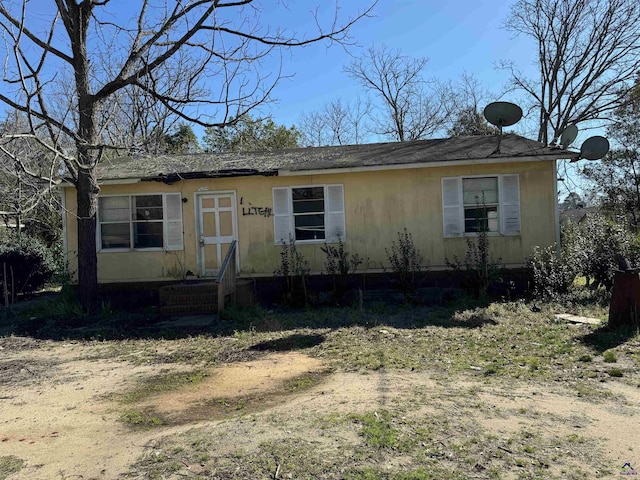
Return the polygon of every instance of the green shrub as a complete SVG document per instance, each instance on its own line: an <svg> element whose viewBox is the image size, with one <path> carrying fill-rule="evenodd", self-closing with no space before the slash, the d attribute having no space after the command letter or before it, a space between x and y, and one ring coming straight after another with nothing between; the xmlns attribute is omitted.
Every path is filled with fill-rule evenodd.
<svg viewBox="0 0 640 480"><path fill-rule="evenodd" d="M407 301L413 301L418 284L420 272L425 270L429 267L423 260L422 254L416 246L410 233L404 228L403 232L397 232L397 242L392 242L391 248L385 250L391 269L395 275L397 288L401 291Z"/></svg>
<svg viewBox="0 0 640 480"><path fill-rule="evenodd" d="M352 254L345 250L343 241L339 238L337 247L330 245L326 243L321 249L326 255L325 264L325 270L332 278L333 293L335 302L339 304L343 303L344 297L349 290L349 279L351 275L355 273L358 267L364 261L356 254Z"/></svg>
<svg viewBox="0 0 640 480"><path fill-rule="evenodd" d="M589 281L593 281L592 287L602 285L608 290L612 289L615 271L619 268L617 259L621 256L629 260L631 264L637 266L640 259L640 249L635 235L628 230L623 219L608 219L602 215L591 215L577 227L577 231L580 238L576 240L582 253L580 262L581 272Z"/></svg>
<svg viewBox="0 0 640 480"><path fill-rule="evenodd" d="M555 244L546 248L535 247L531 256L528 260L528 264L532 272L533 280L533 295L538 298L545 299L556 299L560 295L567 293L577 274L575 265L564 256L557 253L557 246Z"/></svg>
<svg viewBox="0 0 640 480"><path fill-rule="evenodd" d="M50 251L37 239L23 235L17 238L13 237L0 244L0 287L4 289L4 269L6 265L6 281L8 291L16 294L31 293L43 287L56 270L56 265Z"/></svg>
<svg viewBox="0 0 640 480"><path fill-rule="evenodd" d="M55 269L50 282L65 286L71 282L71 276L69 272L67 262L65 262L65 255L63 243L61 240L57 240L49 249L53 259Z"/></svg>
<svg viewBox="0 0 640 480"><path fill-rule="evenodd" d="M280 267L274 271L274 275L281 277L283 281L282 288L282 300L284 304L295 307L307 306L308 302L308 278L310 271L309 263L297 249L294 238L290 237L289 242L282 242L282 246L280 254Z"/></svg>
<svg viewBox="0 0 640 480"><path fill-rule="evenodd" d="M618 259L624 256L633 266L640 264L640 246L635 235L626 228L625 224L607 218L602 215L590 215L582 223L566 222L561 225L561 244L560 255L556 254L556 245L542 249L536 246L528 262L533 274L534 286L533 292L535 296L548 299L555 299L568 292L577 276L585 276L587 285L594 289L603 285L608 291L612 288L615 271L619 268Z"/></svg>
<svg viewBox="0 0 640 480"><path fill-rule="evenodd" d="M461 285L468 292L477 298L486 295L490 286L499 279L500 275L501 259L494 259L490 253L489 237L486 231L481 230L475 237L467 237L466 240L467 249L465 255L464 261L459 260L455 255L452 260L446 259L446 263L448 267L453 269L454 274L462 277Z"/></svg>

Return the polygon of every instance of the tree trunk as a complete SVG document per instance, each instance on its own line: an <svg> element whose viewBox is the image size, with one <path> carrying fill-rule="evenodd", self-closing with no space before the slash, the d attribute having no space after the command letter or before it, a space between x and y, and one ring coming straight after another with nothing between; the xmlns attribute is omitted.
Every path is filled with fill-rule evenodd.
<svg viewBox="0 0 640 480"><path fill-rule="evenodd" d="M628 271L617 271L615 274L612 295L609 312L609 318L608 325L613 328L627 327L636 329L640 328L640 275L637 270L630 270Z"/></svg>
<svg viewBox="0 0 640 480"><path fill-rule="evenodd" d="M87 32L93 2L83 2L79 5L71 1L74 19L70 33L75 62L74 66L78 107L78 130L76 142L78 169L76 186L77 192L78 220L78 261L79 299L85 311L90 312L94 310L97 304L98 285L97 272L96 230L97 196L99 191L96 172L97 162L96 151L93 147L97 140L96 117L97 101L91 93L89 77L89 64L87 52Z"/></svg>
<svg viewBox="0 0 640 480"><path fill-rule="evenodd" d="M78 274L79 286L78 291L80 303L87 312L93 311L97 304L98 285L97 272L96 229L96 220L98 188L95 173L95 168L89 169L79 169L77 185L78 227Z"/></svg>

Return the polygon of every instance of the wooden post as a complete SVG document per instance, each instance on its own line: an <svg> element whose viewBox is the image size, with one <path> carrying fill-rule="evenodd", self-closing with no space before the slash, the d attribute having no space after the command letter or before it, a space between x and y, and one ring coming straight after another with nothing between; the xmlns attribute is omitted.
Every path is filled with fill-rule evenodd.
<svg viewBox="0 0 640 480"><path fill-rule="evenodd" d="M218 314L219 314L224 310L225 300L225 292L224 283L223 281L217 284L217 297Z"/></svg>
<svg viewBox="0 0 640 480"><path fill-rule="evenodd" d="M637 269L624 271L620 270L615 273L612 295L609 311L609 320L608 325L613 328L624 327L622 326L640 328L640 318L639 314L640 302L640 273Z"/></svg>

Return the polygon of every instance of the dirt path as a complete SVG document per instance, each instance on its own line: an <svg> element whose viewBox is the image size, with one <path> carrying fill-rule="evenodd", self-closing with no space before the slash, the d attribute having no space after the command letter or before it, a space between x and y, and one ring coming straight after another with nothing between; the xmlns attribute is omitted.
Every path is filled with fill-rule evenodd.
<svg viewBox="0 0 640 480"><path fill-rule="evenodd" d="M121 389L137 376L154 373L158 367L133 367L122 362L74 360L71 347L43 350L30 350L28 355L17 355L13 360L28 363L50 361L46 374L29 382L25 381L18 385L3 384L0 414L0 455L13 455L26 461L25 467L14 477L27 479L82 478L114 478L136 459L149 436L129 431L126 427L117 421L118 414L103 396Z"/></svg>
<svg viewBox="0 0 640 480"><path fill-rule="evenodd" d="M229 365L211 371L207 380L195 386L151 397L139 406L173 414L211 406L215 399L249 398L253 405L241 412L254 411L263 419L278 416L284 429L295 425L295 419L309 416L392 409L398 401L413 402L416 415L451 407L497 435L505 435L528 425L551 434L559 429L603 442L606 456L616 463L640 460L640 428L640 389L612 383L614 398L596 403L568 397L555 391L519 386L505 389L503 385L470 379L450 383L432 378L426 372L389 372L382 370L367 374L335 372L324 376L321 383L300 393L283 391L283 384L302 375L320 372L324 367L320 360L296 352L268 354L257 360ZM45 343L5 346L0 360L0 457L11 455L26 461L23 468L10 479L114 479L127 472L153 441L163 436L174 435L194 427L193 423L144 431L133 431L118 420L123 408L107 396L131 388L137 380L171 369L187 368L176 365L139 365L113 360L86 360L92 345L77 343ZM276 434L257 422L255 429L236 441L249 445ZM215 423L219 428L233 430L235 422Z"/></svg>
<svg viewBox="0 0 640 480"><path fill-rule="evenodd" d="M0 365L0 456L12 455L26 461L22 470L10 478L20 479L115 478L129 467L143 452L147 443L157 437L192 427L188 425L147 432L133 431L118 420L122 407L107 398L109 394L118 393L134 386L136 380L166 371L168 365L136 366L126 362L81 359L87 348L77 343L58 346L45 344L37 348L7 352ZM322 366L318 360L295 353L272 355L265 359L233 365L213 371L211 376L195 390L183 390L169 393L153 398L141 407L152 406L162 412L173 412L186 409L204 399L251 395L267 392L288 379L319 370ZM181 369L176 365L170 365L173 370Z"/></svg>

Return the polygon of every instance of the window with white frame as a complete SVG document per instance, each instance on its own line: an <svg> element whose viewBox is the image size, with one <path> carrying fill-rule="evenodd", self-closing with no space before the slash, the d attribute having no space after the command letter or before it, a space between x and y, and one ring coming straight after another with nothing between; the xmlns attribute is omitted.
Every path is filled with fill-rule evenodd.
<svg viewBox="0 0 640 480"><path fill-rule="evenodd" d="M292 207L295 239L299 241L304 240L325 240L325 210L324 187L301 187L291 189Z"/></svg>
<svg viewBox="0 0 640 480"><path fill-rule="evenodd" d="M345 240L345 229L343 185L313 185L311 186L279 187L273 189L274 241L277 245L287 241L291 238L300 242L337 242L339 238Z"/></svg>
<svg viewBox="0 0 640 480"><path fill-rule="evenodd" d="M520 217L519 176L515 174L504 175L457 177L442 177L443 232L445 237L453 237L485 231L505 235L516 235L520 233Z"/></svg>
<svg viewBox="0 0 640 480"><path fill-rule="evenodd" d="M491 232L498 232L498 211L499 207L498 188L498 177L480 177L476 178L462 178L462 186L464 213L464 229L465 233L477 233L482 231Z"/></svg>
<svg viewBox="0 0 640 480"><path fill-rule="evenodd" d="M149 194L147 195L128 195L99 197L98 212L98 243L101 250L116 249L154 249L183 250L181 194Z"/></svg>

